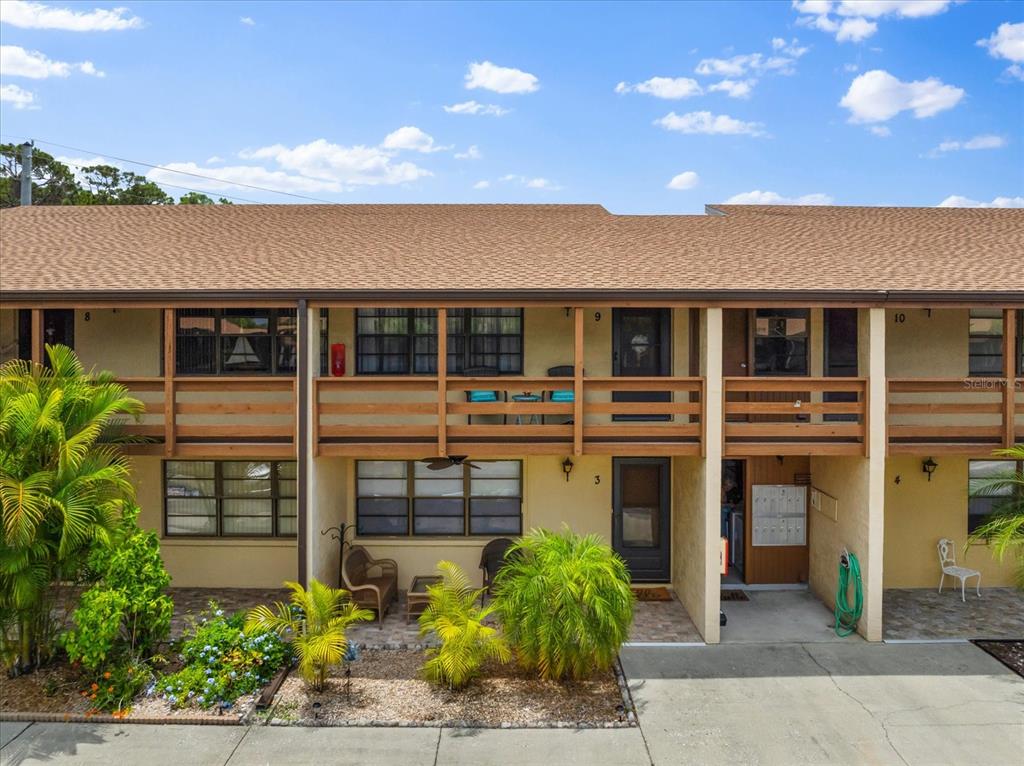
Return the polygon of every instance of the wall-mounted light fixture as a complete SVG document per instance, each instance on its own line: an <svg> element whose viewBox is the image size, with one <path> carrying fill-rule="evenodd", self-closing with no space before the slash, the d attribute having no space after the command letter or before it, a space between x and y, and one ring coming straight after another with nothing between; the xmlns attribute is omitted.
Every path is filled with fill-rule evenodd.
<svg viewBox="0 0 1024 766"><path fill-rule="evenodd" d="M938 466L938 464L930 457L922 462L922 470L926 473L929 483L932 475Z"/></svg>
<svg viewBox="0 0 1024 766"><path fill-rule="evenodd" d="M574 464L570 458L566 457L561 466L567 482L569 481L570 475L574 467Z"/></svg>

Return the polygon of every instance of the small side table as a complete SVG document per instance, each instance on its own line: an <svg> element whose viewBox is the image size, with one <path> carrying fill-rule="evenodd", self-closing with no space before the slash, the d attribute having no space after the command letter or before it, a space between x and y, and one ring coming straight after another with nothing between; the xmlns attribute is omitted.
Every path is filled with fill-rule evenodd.
<svg viewBox="0 0 1024 766"><path fill-rule="evenodd" d="M444 579L439 576L414 576L407 594L406 610L405 617L407 624L413 615L418 615L422 613L429 602L429 595L427 591L428 587L439 583Z"/></svg>
<svg viewBox="0 0 1024 766"><path fill-rule="evenodd" d="M541 402L543 397L527 392L520 394L511 396L512 402L524 402L528 403ZM543 420L543 416L536 413L525 415L525 420L526 424L542 424ZM521 425L524 421L524 416L518 413L515 417L515 425Z"/></svg>

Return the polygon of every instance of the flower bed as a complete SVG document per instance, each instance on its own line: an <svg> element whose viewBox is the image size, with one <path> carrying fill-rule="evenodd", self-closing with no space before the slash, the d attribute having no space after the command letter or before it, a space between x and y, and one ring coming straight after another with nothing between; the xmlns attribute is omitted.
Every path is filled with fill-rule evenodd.
<svg viewBox="0 0 1024 766"><path fill-rule="evenodd" d="M462 691L450 691L427 682L422 676L423 652L413 650L373 649L362 652L358 660L351 665L351 693L346 695L344 670L334 668L322 693L313 692L296 675L288 676L266 715L272 725L334 726L343 725L374 726L464 726L502 728L553 727L615 727L635 725L635 717L624 682L612 670L578 682L545 681L513 665L488 662L480 676Z"/></svg>

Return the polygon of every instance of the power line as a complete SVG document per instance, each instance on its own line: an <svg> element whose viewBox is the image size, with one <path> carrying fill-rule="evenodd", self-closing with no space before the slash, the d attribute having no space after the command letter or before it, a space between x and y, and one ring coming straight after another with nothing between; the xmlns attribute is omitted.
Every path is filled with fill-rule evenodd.
<svg viewBox="0 0 1024 766"><path fill-rule="evenodd" d="M160 186L203 194L208 193L204 190L166 183L159 183ZM245 198L224 194L217 194L217 197L250 204L260 204L259 202ZM60 164L62 164L82 170L85 170L95 166L88 166L65 161ZM0 149L0 154L4 154L8 156L16 157L20 156L15 152L7 152Z"/></svg>
<svg viewBox="0 0 1024 766"><path fill-rule="evenodd" d="M333 201L308 196L234 181L228 181L224 179L192 172L179 170L156 164L120 157L104 152L71 146L39 139L33 139L38 143L73 151L102 156L114 160L193 177L220 183L272 193L323 204L339 204ZM10 138L18 138L7 133Z"/></svg>

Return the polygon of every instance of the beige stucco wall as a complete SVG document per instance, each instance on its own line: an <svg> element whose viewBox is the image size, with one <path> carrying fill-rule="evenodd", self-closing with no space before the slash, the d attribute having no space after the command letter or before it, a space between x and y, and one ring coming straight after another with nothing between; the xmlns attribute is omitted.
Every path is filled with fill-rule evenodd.
<svg viewBox="0 0 1024 766"><path fill-rule="evenodd" d="M185 587L236 587L277 588L285 580L294 580L297 576L297 545L295 539L265 540L240 540L222 539L192 540L162 537L161 551L165 565L172 578L172 586ZM133 478L141 511L139 525L162 534L162 460L154 457L133 457L132 462Z"/></svg>
<svg viewBox="0 0 1024 766"><path fill-rule="evenodd" d="M886 496L884 584L888 588L937 588L940 574L936 545L939 539L946 537L956 541L958 563L982 572L982 587L1008 586L1013 584L1014 559L1009 555L1001 565L992 555L987 545L972 546L965 555L963 549L967 536L968 478L968 458L960 456L935 456L939 465L929 482L921 467L922 458L915 456L889 457L886 469Z"/></svg>
<svg viewBox="0 0 1024 766"><path fill-rule="evenodd" d="M965 309L935 309L904 308L886 310L886 368L888 377L956 377L968 375L968 325L969 311ZM896 323L897 315L905 317L905 321Z"/></svg>
<svg viewBox="0 0 1024 766"><path fill-rule="evenodd" d="M708 511L705 501L706 461L699 457L675 456L672 461L672 578L676 594L702 634L706 636L707 625L702 624L708 605L706 584L708 567L714 565L714 561L708 562L704 529Z"/></svg>
<svg viewBox="0 0 1024 766"><path fill-rule="evenodd" d="M523 531L541 527L558 531L564 523L579 534L597 534L610 542L612 497L612 462L609 456L579 456L573 458L574 468L567 482L561 466L564 456L535 455L523 457ZM457 562L478 584L482 575L478 567L481 549L490 538L415 538L403 539L361 538L350 536L350 540L367 548L374 557L394 558L399 566L400 588L407 588L413 576L433 574L438 561L445 559ZM343 493L327 498L331 508L317 512L324 527L344 521L354 523L355 487L353 458L331 460L329 470L345 474ZM318 546L324 544L318 530L310 529L311 537ZM477 459L487 459L486 455L478 455Z"/></svg>
<svg viewBox="0 0 1024 766"><path fill-rule="evenodd" d="M831 457L811 456L812 486L836 498L836 520L812 507L808 508L809 588L831 608L835 606L839 556L844 547L857 556L863 575L870 563L871 553L868 549L869 461L862 457Z"/></svg>
<svg viewBox="0 0 1024 766"><path fill-rule="evenodd" d="M75 349L84 367L110 371L119 377L138 376L161 376L161 334L162 312L157 309L90 309L75 311Z"/></svg>

